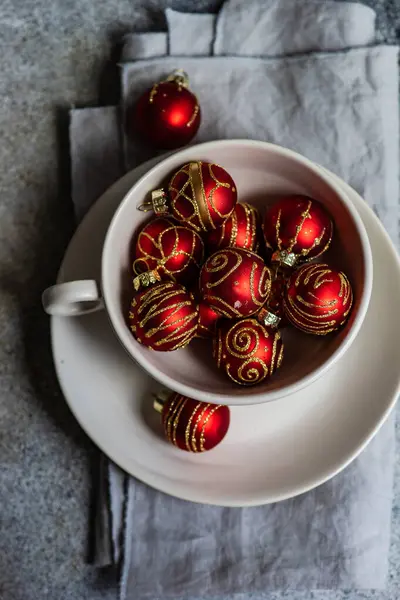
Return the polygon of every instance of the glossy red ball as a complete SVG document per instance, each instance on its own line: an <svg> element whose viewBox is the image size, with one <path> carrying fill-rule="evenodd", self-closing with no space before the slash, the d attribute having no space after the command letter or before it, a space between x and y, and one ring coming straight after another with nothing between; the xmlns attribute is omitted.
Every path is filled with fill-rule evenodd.
<svg viewBox="0 0 400 600"><path fill-rule="evenodd" d="M299 270L293 272L289 279L285 290L284 303L285 315L294 326L307 333L318 335L325 335L341 327L347 321L353 302L353 292L348 279L343 272L337 271L322 263L303 265Z"/></svg>
<svg viewBox="0 0 400 600"><path fill-rule="evenodd" d="M211 307L205 302L201 301L199 304L199 320L197 332L196 336L202 338L213 338L215 334L216 330L217 322L220 318L220 315Z"/></svg>
<svg viewBox="0 0 400 600"><path fill-rule="evenodd" d="M180 170L175 173L171 179L168 188L169 204L169 212L173 217L200 232L213 230L220 226L231 214L237 202L237 192L235 183L227 171L218 165L200 161L194 161L184 165Z"/></svg>
<svg viewBox="0 0 400 600"><path fill-rule="evenodd" d="M230 379L239 385L254 385L260 383L270 377L281 365L283 358L283 343L278 330L265 327L254 318L248 318L233 322L224 320L217 328L217 335L214 341L213 354L219 368L223 370Z"/></svg>
<svg viewBox="0 0 400 600"><path fill-rule="evenodd" d="M151 287L140 292L132 300L129 315L129 326L136 340L143 345L158 351L172 351L186 346L196 334L198 323L198 308L192 294L181 285L170 281L157 283Z"/></svg>
<svg viewBox="0 0 400 600"><path fill-rule="evenodd" d="M196 96L187 88L175 81L165 81L154 85L141 96L134 106L127 110L127 125L128 133L134 137L138 135L149 144L159 149L173 149L188 144L196 134L201 122L201 112Z"/></svg>
<svg viewBox="0 0 400 600"><path fill-rule="evenodd" d="M248 316L258 311L264 304L270 292L271 282L271 274L269 269L261 258L253 252L236 248L228 248L216 252L204 263L200 275L200 292L202 299L221 315L230 318Z"/></svg>
<svg viewBox="0 0 400 600"><path fill-rule="evenodd" d="M207 249L210 254L216 252L217 250L229 247L235 247L257 252L260 244L261 230L261 225L259 213L254 207L246 203L237 203L230 217L218 228L212 231L208 232L205 241Z"/></svg>
<svg viewBox="0 0 400 600"><path fill-rule="evenodd" d="M138 274L153 270L157 270L160 275L161 279L169 279L181 283L188 284L197 279L204 259L204 248L202 239L193 229L185 227L172 219L165 217L161 217L152 220L143 227L138 235L135 246L135 259L133 263L134 272Z"/></svg>
<svg viewBox="0 0 400 600"><path fill-rule="evenodd" d="M194 400L174 392L163 405L162 412L162 421L166 437L172 444L185 451L198 453L211 450L221 442L229 429L230 419L230 412L229 407L222 405L216 405Z"/></svg>
<svg viewBox="0 0 400 600"><path fill-rule="evenodd" d="M313 259L322 255L329 247L333 232L333 224L329 215L321 203L306 196L293 195L283 197L270 207L265 216L264 225L264 235L267 248L272 252L272 261L293 266L302 261Z"/></svg>

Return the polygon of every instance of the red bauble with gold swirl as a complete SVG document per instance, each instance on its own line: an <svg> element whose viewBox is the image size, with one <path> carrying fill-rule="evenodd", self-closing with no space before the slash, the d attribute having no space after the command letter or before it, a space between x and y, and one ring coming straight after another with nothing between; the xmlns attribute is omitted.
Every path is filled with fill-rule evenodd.
<svg viewBox="0 0 400 600"><path fill-rule="evenodd" d="M136 274L157 270L161 279L169 279L181 283L188 284L197 279L204 259L204 248L202 239L194 230L183 226L171 218L159 217L146 224L139 233L136 241L133 267Z"/></svg>
<svg viewBox="0 0 400 600"><path fill-rule="evenodd" d="M161 413L163 426L166 437L170 442L182 450L197 453L208 451L217 446L224 438L229 428L230 420L230 411L228 406L211 404L199 401L183 396L178 393L174 392L166 399L158 397L153 405Z"/></svg>
<svg viewBox="0 0 400 600"><path fill-rule="evenodd" d="M220 315L211 307L204 301L200 301L199 306L199 319L197 332L196 337L203 338L213 338L216 332L217 321L220 319Z"/></svg>
<svg viewBox="0 0 400 600"><path fill-rule="evenodd" d="M200 276L200 292L202 299L221 315L230 318L248 316L258 311L264 304L270 292L271 284L271 272L262 259L255 253L237 248L229 248L215 252L204 264Z"/></svg>
<svg viewBox="0 0 400 600"><path fill-rule="evenodd" d="M186 226L190 226L199 232L212 230L220 226L231 214L237 202L237 192L235 183L227 171L220 166L212 163L197 161L193 161L183 166L171 179L168 187L169 205L169 212L178 220L184 222Z"/></svg>
<svg viewBox="0 0 400 600"><path fill-rule="evenodd" d="M263 326L256 318L247 318L234 322L223 320L217 329L217 335L214 341L213 354L219 368L224 371L231 380L240 385L254 385L260 383L270 377L281 365L283 358L283 344L279 330Z"/></svg>
<svg viewBox="0 0 400 600"><path fill-rule="evenodd" d="M194 161L183 165L170 179L167 192L162 188L151 191L151 199L145 199L137 208L143 211L153 210L159 216L171 216L185 225L200 233L213 230L221 226L230 216L237 202L237 192L235 183L227 171L218 165L211 163L199 161Z"/></svg>
<svg viewBox="0 0 400 600"><path fill-rule="evenodd" d="M329 247L333 233L333 224L329 215L321 203L309 197L298 195L292 195L281 198L266 212L264 223L264 236L267 248L272 252L272 261L292 267L303 261L307 261L321 256Z"/></svg>
<svg viewBox="0 0 400 600"><path fill-rule="evenodd" d="M209 253L213 253L220 249L231 247L235 247L257 252L260 244L261 230L261 223L258 211L251 205L247 203L237 203L229 218L217 229L209 232L205 239L206 246Z"/></svg>
<svg viewBox="0 0 400 600"><path fill-rule="evenodd" d="M132 299L129 314L129 326L134 336L139 343L158 351L172 351L186 346L196 334L198 323L198 308L193 296L182 285L169 281L158 283L142 291Z"/></svg>
<svg viewBox="0 0 400 600"><path fill-rule="evenodd" d="M307 333L318 335L325 335L334 331L343 325L349 317L353 301L353 293L349 280L343 272L334 270L326 264L317 263L305 265L291 275L286 286L284 298L284 308L287 318L294 326Z"/></svg>
<svg viewBox="0 0 400 600"><path fill-rule="evenodd" d="M188 88L188 79L185 73L176 71L167 80L155 84L143 94L133 106L127 109L126 124L128 134L133 137L137 135L148 144L159 149L174 149L188 144L196 134L200 125L201 117L200 107L197 98Z"/></svg>

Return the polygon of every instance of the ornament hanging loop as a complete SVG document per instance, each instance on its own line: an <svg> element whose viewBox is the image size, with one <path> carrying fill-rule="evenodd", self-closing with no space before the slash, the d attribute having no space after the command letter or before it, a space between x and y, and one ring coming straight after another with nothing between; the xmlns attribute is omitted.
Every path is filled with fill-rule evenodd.
<svg viewBox="0 0 400 600"><path fill-rule="evenodd" d="M171 81L175 82L178 86L186 88L190 87L189 86L189 78L187 73L182 69L176 69L167 77L166 81Z"/></svg>
<svg viewBox="0 0 400 600"><path fill-rule="evenodd" d="M144 201L146 202L141 202L141 203L137 205L137 209L143 212L148 212L153 210L153 206L151 201Z"/></svg>

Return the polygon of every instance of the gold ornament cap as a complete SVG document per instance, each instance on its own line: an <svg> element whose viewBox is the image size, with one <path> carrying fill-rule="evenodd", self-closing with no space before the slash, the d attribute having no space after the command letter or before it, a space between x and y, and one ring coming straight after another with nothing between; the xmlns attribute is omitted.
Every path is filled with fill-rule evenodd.
<svg viewBox="0 0 400 600"><path fill-rule="evenodd" d="M151 270L153 271L148 271L140 274L136 276L133 280L133 284L135 291L137 291L155 284L161 281L161 278L157 270Z"/></svg>
<svg viewBox="0 0 400 600"><path fill-rule="evenodd" d="M137 205L137 209L143 212L147 212L153 210L157 216L163 216L168 214L168 200L166 192L162 187L151 192L151 196L150 200L146 200L143 202Z"/></svg>
<svg viewBox="0 0 400 600"><path fill-rule="evenodd" d="M153 394L153 409L161 415L165 404L168 400L172 393L166 390L163 390L157 394Z"/></svg>
<svg viewBox="0 0 400 600"><path fill-rule="evenodd" d="M276 328L278 327L281 320L281 318L277 315L271 312L264 308L263 308L258 312L257 317L258 321L262 324L268 327Z"/></svg>
<svg viewBox="0 0 400 600"><path fill-rule="evenodd" d="M187 73L182 69L176 69L167 77L166 81L170 82L171 81L175 82L178 86L186 88L190 87L189 86L189 78Z"/></svg>
<svg viewBox="0 0 400 600"><path fill-rule="evenodd" d="M294 267L298 261L299 256L292 252L288 252L287 250L281 250L273 253L272 258L272 262L281 264L290 267Z"/></svg>

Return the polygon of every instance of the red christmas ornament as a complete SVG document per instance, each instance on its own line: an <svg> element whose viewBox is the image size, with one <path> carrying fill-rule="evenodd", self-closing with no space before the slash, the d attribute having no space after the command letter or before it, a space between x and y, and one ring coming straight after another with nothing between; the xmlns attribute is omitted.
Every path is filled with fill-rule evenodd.
<svg viewBox="0 0 400 600"><path fill-rule="evenodd" d="M155 409L161 413L164 430L166 437L172 444L185 451L198 453L210 450L219 444L225 436L228 430L230 422L230 411L228 406L211 404L194 400L172 391L169 397L158 396L154 403Z"/></svg>
<svg viewBox="0 0 400 600"><path fill-rule="evenodd" d="M220 226L231 214L237 202L237 192L235 184L228 172L218 165L200 161L194 161L184 165L181 169L174 174L170 181L168 188L168 195L163 189L153 190L150 201L146 201L138 206L139 210L154 210L157 215L170 215L199 232L212 230Z"/></svg>
<svg viewBox="0 0 400 600"><path fill-rule="evenodd" d="M156 270L162 280L170 279L176 282L188 284L198 277L199 271L204 259L204 250L202 238L193 230L179 224L171 218L161 217L153 220L145 225L138 235L135 248L135 259L133 265L134 271L139 274L149 271Z"/></svg>
<svg viewBox="0 0 400 600"><path fill-rule="evenodd" d="M230 216L220 227L208 233L206 239L206 245L210 254L216 252L217 250L229 247L236 247L256 252L259 247L261 227L260 219L258 211L252 206L246 203L238 203Z"/></svg>
<svg viewBox="0 0 400 600"><path fill-rule="evenodd" d="M158 351L171 351L184 347L192 340L196 333L198 324L198 310L192 294L181 285L170 281L157 283L148 289L143 290L132 299L129 315L129 326L136 340L146 346Z"/></svg>
<svg viewBox="0 0 400 600"><path fill-rule="evenodd" d="M197 333L197 337L204 338L211 338L215 336L217 322L220 317L218 313L205 302L201 301L199 304L199 320Z"/></svg>
<svg viewBox="0 0 400 600"><path fill-rule="evenodd" d="M286 288L287 280L290 274L288 270L280 266L275 266L271 268L272 275L271 290L266 302L257 315L258 320L264 325L274 327L279 327L281 328L287 325L287 320L285 314L283 305L285 288Z"/></svg>
<svg viewBox="0 0 400 600"><path fill-rule="evenodd" d="M352 306L353 298L352 288L346 276L343 272L332 269L326 264L320 263L305 265L291 275L288 281L284 298L284 308L286 316L293 325L307 333L318 335L325 335L337 329L345 323L349 315Z"/></svg>
<svg viewBox="0 0 400 600"><path fill-rule="evenodd" d="M310 260L320 256L328 249L332 238L333 226L331 219L322 204L306 196L294 195L281 198L267 211L264 222L264 235L267 248L272 251L272 261L292 267L296 265L299 261Z"/></svg>
<svg viewBox="0 0 400 600"><path fill-rule="evenodd" d="M213 309L221 315L229 318L236 317L248 316L258 311L264 304L269 294L271 285L271 272L259 256L252 252L236 248L228 248L219 251L209 257L203 266L200 275L200 292L203 300L209 304Z"/></svg>
<svg viewBox="0 0 400 600"><path fill-rule="evenodd" d="M283 345L279 331L275 329L265 327L256 318L247 318L234 322L223 320L217 330L217 336L214 340L213 354L219 368L223 370L235 383L242 385L255 385L270 377L281 365L283 357Z"/></svg>
<svg viewBox="0 0 400 600"><path fill-rule="evenodd" d="M134 106L127 110L127 130L130 135L138 134L141 138L154 147L160 149L174 149L189 143L195 135L199 127L201 118L200 107L196 97L188 88L188 77L183 71L177 70L164 81L155 84L142 95Z"/></svg>

